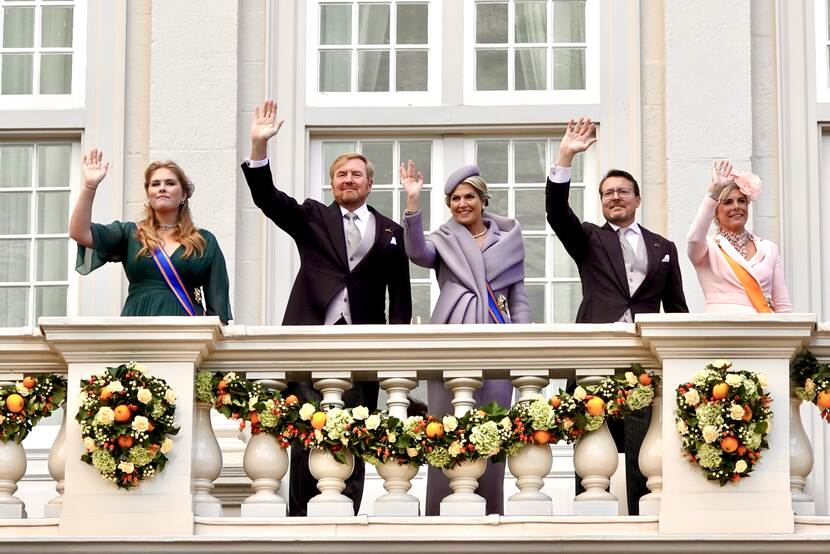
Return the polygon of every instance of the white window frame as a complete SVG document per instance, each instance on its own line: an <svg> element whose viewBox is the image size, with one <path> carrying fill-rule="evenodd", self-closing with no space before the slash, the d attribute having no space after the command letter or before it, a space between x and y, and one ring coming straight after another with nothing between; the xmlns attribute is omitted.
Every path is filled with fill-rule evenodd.
<svg viewBox="0 0 830 554"><path fill-rule="evenodd" d="M464 77L464 103L471 105L494 105L525 104L536 105L571 104L598 104L600 100L600 56L601 46L599 0L586 0L585 11L585 43L587 44L585 53L586 83L585 90L558 90L518 91L514 90L514 55L516 42L508 42L508 86L507 90L489 91L476 91L476 29L475 8L476 0L464 0L464 51L463 55ZM515 0L498 0L508 3L508 35L512 40L515 8ZM551 48L551 40L553 29L551 16L552 4L548 4L548 41L547 48ZM547 61L546 69L548 82L552 80L553 55Z"/></svg>
<svg viewBox="0 0 830 554"><path fill-rule="evenodd" d="M21 50L34 52L33 75L33 85L32 94L22 95L0 95L0 110L54 110L83 108L85 100L87 21L87 0L44 1L40 0L22 0L13 2L0 1L0 29L2 29L3 7L35 7L36 12L35 23L35 44L33 48ZM51 52L51 48L41 48L38 43L40 36L40 6L73 6L72 77L70 94L42 94L38 93L39 83L40 56L36 54ZM57 48L56 51L65 53L66 48Z"/></svg>
<svg viewBox="0 0 830 554"><path fill-rule="evenodd" d="M309 0L306 10L306 102L308 106L330 107L335 106L379 107L390 106L434 106L440 104L441 80L441 38L443 30L443 23L441 17L442 0ZM319 85L320 17L320 4L334 4L337 3L352 4L391 3L390 20L390 90L395 88L395 59L394 52L397 46L394 40L396 32L396 8L397 4L416 3L428 3L428 43L422 47L428 50L427 91L411 91L359 92L355 90L350 92L321 92L317 89ZM352 45L344 45L338 49L350 49L353 53L360 49L356 44L358 20L352 17ZM351 85L356 88L357 80L357 58L353 54L351 68Z"/></svg>
<svg viewBox="0 0 830 554"><path fill-rule="evenodd" d="M35 230L37 223L37 204L36 200L38 192L69 191L69 206L68 221L75 202L80 192L80 140L76 137L50 137L20 140L2 138L0 142L3 146L18 145L27 146L31 144L36 152L38 146L54 144L70 144L69 187L49 188L36 188L38 164L36 154L32 159L32 187L13 187L0 189L4 192L23 192L30 193L32 197L30 204L30 221L32 225L27 233L15 235L0 235L4 239L25 239L30 243L29 278L25 281L0 283L0 288L27 287L30 293L28 298L27 315L28 326L37 326L35 310L35 291L38 287L49 286L66 286L66 317L76 316L78 311L79 287L80 277L75 270L76 248L67 231L63 233L37 234ZM66 263L67 279L58 281L38 281L36 274L36 239L58 238L67 240L67 254Z"/></svg>
<svg viewBox="0 0 830 554"><path fill-rule="evenodd" d="M816 99L817 103L830 103L830 57L828 56L830 49L830 36L828 36L828 26L830 26L830 19L828 19L827 5L826 0L815 0L815 20L816 70L815 76L816 88Z"/></svg>

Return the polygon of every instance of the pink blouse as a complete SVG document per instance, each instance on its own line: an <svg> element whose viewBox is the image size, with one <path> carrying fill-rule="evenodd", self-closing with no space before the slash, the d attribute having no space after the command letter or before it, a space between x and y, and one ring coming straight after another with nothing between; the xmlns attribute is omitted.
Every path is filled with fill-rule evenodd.
<svg viewBox="0 0 830 554"><path fill-rule="evenodd" d="M728 264L714 239L706 235L715 213L718 202L707 195L700 206L688 235L688 255L696 270L700 284L705 296L706 312L726 312L733 306L735 312L755 311L739 280ZM721 243L737 262L756 278L766 296L772 299L774 312L793 312L785 279L783 263L776 245L772 242L752 235L757 252L749 261L745 259L725 240Z"/></svg>

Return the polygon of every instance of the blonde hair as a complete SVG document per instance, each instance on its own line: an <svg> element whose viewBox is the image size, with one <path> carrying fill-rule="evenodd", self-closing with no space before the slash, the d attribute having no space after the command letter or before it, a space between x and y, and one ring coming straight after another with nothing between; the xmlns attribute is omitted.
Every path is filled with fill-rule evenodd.
<svg viewBox="0 0 830 554"><path fill-rule="evenodd" d="M338 156L331 164L329 169L330 179L333 183L334 174L337 168L348 160L357 159L363 161L366 167L366 176L369 181L373 181L374 173L374 166L366 157L359 153L345 153Z"/></svg>
<svg viewBox="0 0 830 554"><path fill-rule="evenodd" d="M490 197L487 183L478 174L467 178L458 184L450 193L445 195L445 204L450 207L451 197L457 187L461 185L466 184L475 189L484 206L488 206L488 200Z"/></svg>
<svg viewBox="0 0 830 554"><path fill-rule="evenodd" d="M725 201L728 196L732 191L737 189L740 190L738 184L732 182L724 187L721 191L718 198L718 203L719 205ZM741 190L741 194L746 198L748 205L751 201L751 198L745 194Z"/></svg>
<svg viewBox="0 0 830 554"><path fill-rule="evenodd" d="M165 168L174 173L185 193L184 203L179 206L178 217L175 229L178 242L184 246L184 258L190 257L194 252L201 256L206 248L206 241L194 224L188 201L195 191L195 187L179 165L171 160L151 162L144 171L144 183L145 193L147 193L153 173L159 169ZM155 230L159 224L155 211L148 203L145 208L144 218L137 223L137 238L142 245L137 257L150 256L156 248L162 246L162 241Z"/></svg>

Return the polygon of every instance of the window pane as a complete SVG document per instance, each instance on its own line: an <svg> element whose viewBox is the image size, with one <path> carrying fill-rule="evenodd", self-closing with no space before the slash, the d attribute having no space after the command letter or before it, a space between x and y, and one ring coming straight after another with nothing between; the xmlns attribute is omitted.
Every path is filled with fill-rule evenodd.
<svg viewBox="0 0 830 554"><path fill-rule="evenodd" d="M34 7L5 7L4 12L3 37L3 48L34 48Z"/></svg>
<svg viewBox="0 0 830 554"><path fill-rule="evenodd" d="M540 283L526 283L525 286L526 292L531 310L531 318L533 323L545 323L545 285Z"/></svg>
<svg viewBox="0 0 830 554"><path fill-rule="evenodd" d="M508 7L507 3L476 3L476 43L508 43Z"/></svg>
<svg viewBox="0 0 830 554"><path fill-rule="evenodd" d="M561 242L558 238L553 238L553 252L554 278L578 278L578 271L576 265L573 260L565 250Z"/></svg>
<svg viewBox="0 0 830 554"><path fill-rule="evenodd" d="M425 188L421 190L420 202L422 217L422 225L425 231L430 231L430 215L431 217L430 202L431 193L430 189ZM406 192L403 190L399 190L399 195L401 218L403 218L403 212L406 208Z"/></svg>
<svg viewBox="0 0 830 554"><path fill-rule="evenodd" d="M0 194L0 235L25 234L30 233L30 202L31 194L24 192L5 192Z"/></svg>
<svg viewBox="0 0 830 554"><path fill-rule="evenodd" d="M523 230L531 231L532 230L546 230L545 209L545 197L544 190L540 188L538 189L519 189L514 191L515 199L515 217L520 223Z"/></svg>
<svg viewBox="0 0 830 554"><path fill-rule="evenodd" d="M509 190L504 188L498 188L488 187L490 197L488 200L488 206L485 208L488 212L503 216L508 216L508 208Z"/></svg>
<svg viewBox="0 0 830 554"><path fill-rule="evenodd" d="M46 187L69 187L70 162L71 152L71 146L67 144L56 144L54 145L39 145L37 150L38 154L38 173L37 186L41 188Z"/></svg>
<svg viewBox="0 0 830 554"><path fill-rule="evenodd" d="M542 1L536 1L532 2L517 2L515 6L515 43L543 43L547 42L547 23L546 19L547 15L547 9L546 2Z"/></svg>
<svg viewBox="0 0 830 554"><path fill-rule="evenodd" d="M401 163L410 159L415 163L417 168L422 174L424 178L424 182L428 184L433 182L431 172L432 141L422 141L400 141L399 151Z"/></svg>
<svg viewBox="0 0 830 554"><path fill-rule="evenodd" d="M385 141L381 142L363 142L361 146L362 154L370 160L374 167L374 184L378 185L390 185L394 183L394 172L397 168L393 168L394 162L394 142L390 141Z"/></svg>
<svg viewBox="0 0 830 554"><path fill-rule="evenodd" d="M31 54L3 54L2 59L2 88L0 91L3 94L32 94L33 58Z"/></svg>
<svg viewBox="0 0 830 554"><path fill-rule="evenodd" d="M525 250L525 275L529 278L545 278L546 247L546 237L530 237L524 236Z"/></svg>
<svg viewBox="0 0 830 554"><path fill-rule="evenodd" d="M35 317L38 318L42 316L66 316L66 303L67 287L63 286L49 286L47 287L35 287Z"/></svg>
<svg viewBox="0 0 830 554"><path fill-rule="evenodd" d="M0 188L7 187L32 187L32 162L33 148L30 146L2 146L0 149Z"/></svg>
<svg viewBox="0 0 830 554"><path fill-rule="evenodd" d="M430 308L430 284L418 284L411 286L412 306L413 311L412 322L415 324L429 324L431 311Z"/></svg>
<svg viewBox="0 0 830 554"><path fill-rule="evenodd" d="M544 183L547 172L545 168L545 157L546 141L514 141L514 171L516 183Z"/></svg>
<svg viewBox="0 0 830 554"><path fill-rule="evenodd" d="M504 183L508 183L508 157L509 141L494 140L492 141L476 141L476 160L481 172L481 177L489 184Z"/></svg>
<svg viewBox="0 0 830 554"><path fill-rule="evenodd" d="M410 271L410 278L413 279L429 278L430 274L430 269L421 267L411 262L409 263Z"/></svg>
<svg viewBox="0 0 830 554"><path fill-rule="evenodd" d="M61 281L67 279L67 257L68 239L37 239L36 244L37 255L36 262L36 277L38 281Z"/></svg>
<svg viewBox="0 0 830 554"><path fill-rule="evenodd" d="M397 19L396 23L397 29L397 44L426 44L428 41L428 4L397 4Z"/></svg>
<svg viewBox="0 0 830 554"><path fill-rule="evenodd" d="M571 187L569 194L569 204L572 210L580 219L584 219L584 188L580 187Z"/></svg>
<svg viewBox="0 0 830 554"><path fill-rule="evenodd" d="M428 90L428 55L427 51L397 51L396 56L397 63L396 70L396 90L401 91L424 91Z"/></svg>
<svg viewBox="0 0 830 554"><path fill-rule="evenodd" d="M358 44L389 44L390 22L390 4L359 4L359 17Z"/></svg>
<svg viewBox="0 0 830 554"><path fill-rule="evenodd" d="M322 4L320 7L320 45L338 45L351 44L351 21L352 9L351 5L345 4L334 5L328 4Z"/></svg>
<svg viewBox="0 0 830 554"><path fill-rule="evenodd" d="M389 90L389 51L358 51L358 90L361 92L384 92Z"/></svg>
<svg viewBox="0 0 830 554"><path fill-rule="evenodd" d="M544 90L547 88L546 79L546 49L523 49L515 51L515 90Z"/></svg>
<svg viewBox="0 0 830 554"><path fill-rule="evenodd" d="M476 50L476 90L507 90L507 50Z"/></svg>
<svg viewBox="0 0 830 554"><path fill-rule="evenodd" d="M575 183L577 182L580 183L584 182L584 156L581 152L574 157L572 161L572 166L571 181Z"/></svg>
<svg viewBox="0 0 830 554"><path fill-rule="evenodd" d="M72 54L45 54L41 56L40 81L40 94L67 94L71 93L72 68Z"/></svg>
<svg viewBox="0 0 830 554"><path fill-rule="evenodd" d="M0 327L8 327L25 326L28 322L28 317L27 312L29 287L11 287L9 288L0 288Z"/></svg>
<svg viewBox="0 0 830 554"><path fill-rule="evenodd" d="M577 311L582 298L581 287L581 283L553 283L553 305L554 323L574 323Z"/></svg>
<svg viewBox="0 0 830 554"><path fill-rule="evenodd" d="M342 50L327 50L320 52L319 85L320 92L349 92L351 85L351 52Z"/></svg>
<svg viewBox="0 0 830 554"><path fill-rule="evenodd" d="M554 49L554 89L559 90L578 90L585 89L585 49L579 48Z"/></svg>
<svg viewBox="0 0 830 554"><path fill-rule="evenodd" d="M38 193L37 198L37 230L38 234L46 234L67 233L70 195L68 191L64 192L46 192Z"/></svg>
<svg viewBox="0 0 830 554"><path fill-rule="evenodd" d="M41 45L44 47L72 47L73 18L73 7L56 7L42 7L42 14Z"/></svg>
<svg viewBox="0 0 830 554"><path fill-rule="evenodd" d="M554 43L585 42L585 0L557 0L553 3L554 7L553 22L554 20Z"/></svg>
<svg viewBox="0 0 830 554"><path fill-rule="evenodd" d="M389 189L377 189L373 188L367 201L371 206L375 208L378 212L387 217L394 220L395 218L393 210L393 191Z"/></svg>
<svg viewBox="0 0 830 554"><path fill-rule="evenodd" d="M346 153L351 153L356 152L356 142L346 142L332 141L323 143L323 183L330 184L331 180L330 171L330 164L340 155Z"/></svg>
<svg viewBox="0 0 830 554"><path fill-rule="evenodd" d="M27 281L29 278L29 249L30 241L25 239L7 239L5 240L0 240L0 282L14 282Z"/></svg>

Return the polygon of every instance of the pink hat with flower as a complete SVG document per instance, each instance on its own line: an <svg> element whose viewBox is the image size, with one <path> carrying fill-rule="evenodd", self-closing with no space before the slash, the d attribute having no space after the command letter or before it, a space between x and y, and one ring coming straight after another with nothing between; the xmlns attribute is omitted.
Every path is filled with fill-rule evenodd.
<svg viewBox="0 0 830 554"><path fill-rule="evenodd" d="M756 175L749 171L734 171L728 176L737 186L741 193L745 195L750 201L754 201L760 194L762 185L761 179Z"/></svg>

